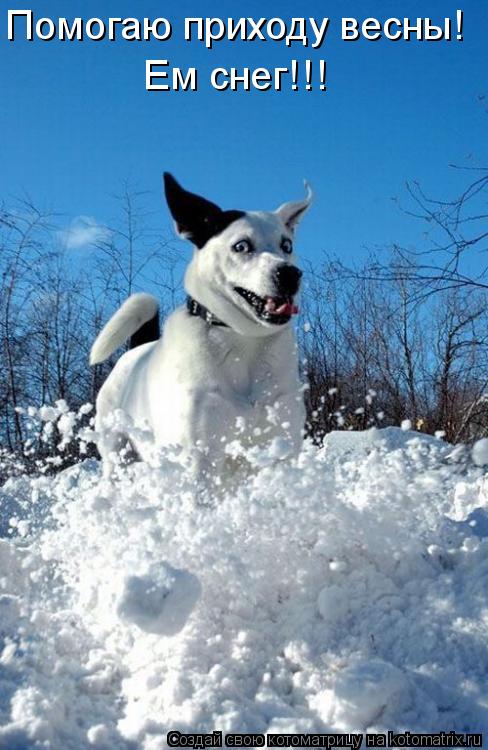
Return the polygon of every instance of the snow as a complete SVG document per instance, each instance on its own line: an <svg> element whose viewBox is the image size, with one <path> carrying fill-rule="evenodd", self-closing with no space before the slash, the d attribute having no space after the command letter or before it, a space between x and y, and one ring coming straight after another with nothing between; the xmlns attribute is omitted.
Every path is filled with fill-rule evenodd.
<svg viewBox="0 0 488 750"><path fill-rule="evenodd" d="M200 585L197 577L187 571L177 570L166 564L153 565L144 573L137 575L131 574L124 577L116 605L117 615L128 623L134 623L142 630L167 636L176 634L183 628L200 595Z"/></svg>
<svg viewBox="0 0 488 750"><path fill-rule="evenodd" d="M488 438L483 438L477 441L476 441L472 449L472 454L473 460L476 465L481 467L487 465L488 465Z"/></svg>
<svg viewBox="0 0 488 750"><path fill-rule="evenodd" d="M321 450L307 443L298 459L290 458L285 444L249 453L253 471L234 477L213 506L197 506L191 479L169 454L153 465L132 464L110 480L103 476L99 463L91 458L54 476L12 477L0 490L0 744L1 750L160 750L169 731L286 732L486 731L488 727L488 477L484 472L486 445L458 451L438 438L421 435L404 426L360 433L342 432L329 434ZM55 414L70 437L77 421L59 404Z"/></svg>

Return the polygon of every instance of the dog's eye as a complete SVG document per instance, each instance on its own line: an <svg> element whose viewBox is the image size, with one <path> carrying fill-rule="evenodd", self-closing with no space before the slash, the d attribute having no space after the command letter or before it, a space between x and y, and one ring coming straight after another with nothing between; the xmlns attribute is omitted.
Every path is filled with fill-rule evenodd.
<svg viewBox="0 0 488 750"><path fill-rule="evenodd" d="M253 252L254 249L251 242L245 239L234 244L232 248L234 252L243 253L248 253Z"/></svg>
<svg viewBox="0 0 488 750"><path fill-rule="evenodd" d="M280 245L282 251L287 254L291 254L293 250L293 245L292 241L288 238L283 237L281 244L281 247Z"/></svg>

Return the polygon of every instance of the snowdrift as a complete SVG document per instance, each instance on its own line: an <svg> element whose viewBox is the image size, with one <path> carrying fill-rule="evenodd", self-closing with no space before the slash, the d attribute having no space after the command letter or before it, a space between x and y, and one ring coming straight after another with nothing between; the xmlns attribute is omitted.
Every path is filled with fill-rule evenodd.
<svg viewBox="0 0 488 750"><path fill-rule="evenodd" d="M98 462L90 459L57 475L9 479L0 492L0 747L12 750L43 749L157 750L164 747L168 730L241 732L456 731L482 732L488 730L488 481L482 470L483 449L474 463L468 455L436 439L394 428L364 433L332 433L321 450L307 444L298 460L273 461L273 452L254 456L255 470L213 507L195 507L193 489L182 469L167 456L156 468L136 463L122 471L115 481L104 480Z"/></svg>

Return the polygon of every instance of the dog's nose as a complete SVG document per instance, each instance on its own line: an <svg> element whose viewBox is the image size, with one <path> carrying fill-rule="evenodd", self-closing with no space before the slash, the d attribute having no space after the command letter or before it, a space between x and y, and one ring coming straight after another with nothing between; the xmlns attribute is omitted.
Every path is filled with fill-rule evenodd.
<svg viewBox="0 0 488 750"><path fill-rule="evenodd" d="M280 294L284 296L291 296L295 295L299 288L302 271L295 266L288 264L281 264L276 268L275 275L277 285Z"/></svg>

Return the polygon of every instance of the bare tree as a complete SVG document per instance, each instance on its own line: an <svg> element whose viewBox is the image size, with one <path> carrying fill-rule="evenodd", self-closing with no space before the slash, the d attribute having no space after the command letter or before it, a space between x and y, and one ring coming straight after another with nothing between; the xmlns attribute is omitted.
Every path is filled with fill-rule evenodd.
<svg viewBox="0 0 488 750"><path fill-rule="evenodd" d="M462 167L451 165L452 170L468 175L467 183L456 196L447 200L429 196L418 182L406 182L406 200L397 201L402 211L407 215L421 222L424 229L424 240L420 249L407 248L398 243L393 246L395 261L393 266L389 260L386 264L377 259L364 270L368 278L387 280L405 278L416 282L417 296L419 300L437 291L467 288L488 291L488 264L486 258L488 247L488 208L488 167Z"/></svg>
<svg viewBox="0 0 488 750"><path fill-rule="evenodd" d="M0 347L5 365L0 375L0 450L22 453L25 436L21 411L23 407L64 400L74 409L88 401L93 402L116 357L94 368L87 367L91 344L102 326L126 296L139 289L163 293L162 306L167 310L174 306L178 293L178 257L174 249L162 239L161 231L151 227L148 216L139 203L142 194L133 194L127 188L120 199L120 220L104 232L97 248L83 248L83 258L62 245L62 235L43 213L27 200L9 209L3 207L0 211Z"/></svg>
<svg viewBox="0 0 488 750"><path fill-rule="evenodd" d="M307 291L305 303L308 331L301 334L301 345L305 354L309 386L307 397L310 433L318 440L331 429L363 429L374 424L399 424L407 418L415 428L429 432L442 431L449 440L471 439L482 434L487 425L485 392L488 368L488 351L486 301L484 293L461 288L418 299L415 272L412 266L408 279L403 273L397 277L394 272L396 257L387 278L381 279L366 278L372 259L354 275L328 260Z"/></svg>
<svg viewBox="0 0 488 750"><path fill-rule="evenodd" d="M5 367L2 374L2 409L5 422L5 430L2 438L11 451L23 440L23 431L18 409L23 399L29 360L29 348L28 333L22 317L22 312L28 305L34 292L36 271L49 256L49 248L45 246L49 216L42 213L29 200L22 200L12 209L0 208L1 283L0 290L0 343Z"/></svg>

